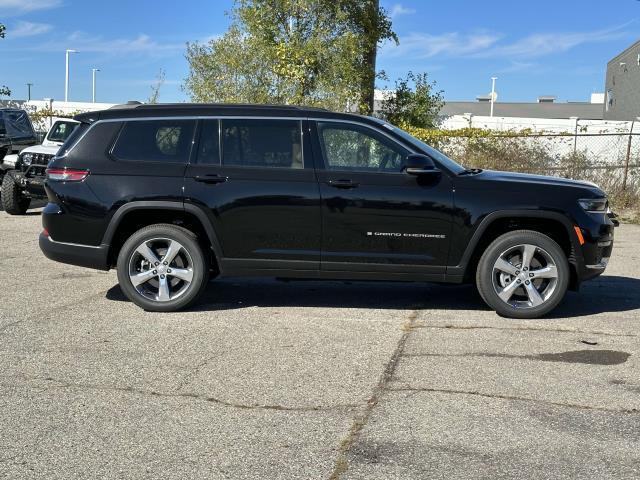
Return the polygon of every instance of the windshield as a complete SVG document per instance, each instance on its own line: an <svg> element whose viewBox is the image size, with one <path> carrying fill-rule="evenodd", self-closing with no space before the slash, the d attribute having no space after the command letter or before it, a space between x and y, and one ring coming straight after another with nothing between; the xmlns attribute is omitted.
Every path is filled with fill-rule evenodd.
<svg viewBox="0 0 640 480"><path fill-rule="evenodd" d="M74 122L60 121L56 122L50 131L47 139L50 141L63 143L70 136L73 131L80 123Z"/></svg>
<svg viewBox="0 0 640 480"><path fill-rule="evenodd" d="M417 149L426 154L455 174L459 174L465 171L465 168L438 150L419 140L405 131L382 120L372 117L368 117L370 118L378 123L382 126L398 135Z"/></svg>

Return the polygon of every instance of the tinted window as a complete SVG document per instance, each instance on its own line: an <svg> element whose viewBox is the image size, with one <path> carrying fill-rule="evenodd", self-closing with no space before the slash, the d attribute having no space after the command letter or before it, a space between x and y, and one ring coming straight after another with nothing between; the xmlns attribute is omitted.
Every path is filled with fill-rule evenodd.
<svg viewBox="0 0 640 480"><path fill-rule="evenodd" d="M172 163L187 163L192 142L195 122L190 120L150 120L148 121L131 121L125 122L113 150L113 155L120 160L165 162Z"/></svg>
<svg viewBox="0 0 640 480"><path fill-rule="evenodd" d="M347 170L395 172L401 171L408 152L400 146L392 142L385 137L369 129L353 125L341 124L319 123L319 129L321 142L327 168L334 170Z"/></svg>
<svg viewBox="0 0 640 480"><path fill-rule="evenodd" d="M4 112L4 121L6 133L7 134L12 137L31 137L35 135L31 122L26 112L21 110L14 111L10 110Z"/></svg>
<svg viewBox="0 0 640 480"><path fill-rule="evenodd" d="M301 141L301 126L299 121L287 120L222 120L223 164L228 165L263 167L303 168Z"/></svg>
<svg viewBox="0 0 640 480"><path fill-rule="evenodd" d="M198 164L220 165L219 154L219 124L218 120L204 120L201 125L201 131L198 152Z"/></svg>
<svg viewBox="0 0 640 480"><path fill-rule="evenodd" d="M79 124L75 122L69 122L59 121L61 122L56 122L49 133L48 138L49 141L58 142L64 142L70 136L73 131Z"/></svg>

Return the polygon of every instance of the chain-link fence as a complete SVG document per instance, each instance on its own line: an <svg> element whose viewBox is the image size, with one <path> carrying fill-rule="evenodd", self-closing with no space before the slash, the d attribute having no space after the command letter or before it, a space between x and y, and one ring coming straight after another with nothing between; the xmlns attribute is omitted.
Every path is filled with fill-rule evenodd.
<svg viewBox="0 0 640 480"><path fill-rule="evenodd" d="M558 176L580 180L586 180L596 183L607 193L618 208L640 208L638 204L640 199L640 133L564 133L560 134L471 131L467 134L461 131L453 132L449 135L444 131L438 131L436 135L430 134L428 138L423 139L463 165L470 167Z"/></svg>

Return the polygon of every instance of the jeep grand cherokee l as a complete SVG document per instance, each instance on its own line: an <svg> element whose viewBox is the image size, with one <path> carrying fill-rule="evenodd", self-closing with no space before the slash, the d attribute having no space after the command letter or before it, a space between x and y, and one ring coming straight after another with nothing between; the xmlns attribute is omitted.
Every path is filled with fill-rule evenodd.
<svg viewBox="0 0 640 480"><path fill-rule="evenodd" d="M402 281L475 282L483 300L501 315L517 318L536 318L555 308L568 290L604 271L612 250L614 223L604 193L593 184L566 179L465 168L400 129L377 119L304 107L182 104L178 105L128 105L76 116L79 126L48 165L46 187L49 202L42 214L41 250L52 260L105 270L116 267L121 290L132 302L149 311L173 311L191 305L204 289L210 275Z"/></svg>

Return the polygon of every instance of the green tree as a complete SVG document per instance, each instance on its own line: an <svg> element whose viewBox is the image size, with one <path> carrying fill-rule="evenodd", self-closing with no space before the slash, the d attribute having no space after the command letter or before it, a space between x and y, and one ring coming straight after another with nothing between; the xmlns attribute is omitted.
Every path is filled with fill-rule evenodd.
<svg viewBox="0 0 640 480"><path fill-rule="evenodd" d="M337 3L347 18L346 30L355 35L358 43L358 53L353 57L354 67L360 74L360 100L358 106L359 112L366 115L373 115L375 82L379 75L376 66L378 45L387 40L391 40L398 44L399 40L392 28L392 22L386 10L379 5L379 0L365 0L361 1L345 0L338 0Z"/></svg>
<svg viewBox="0 0 640 480"><path fill-rule="evenodd" d="M157 74L155 83L151 85L151 93L148 99L147 98L147 103L152 104L157 104L159 99L161 89L165 82L166 72L161 68Z"/></svg>
<svg viewBox="0 0 640 480"><path fill-rule="evenodd" d="M411 70L405 78L398 79L395 83L395 91L388 93L382 103L380 116L391 123L401 125L408 125L423 128L434 128L438 122L438 115L444 103L443 98L443 92L436 90L436 82L430 82L427 73L414 74Z"/></svg>
<svg viewBox="0 0 640 480"><path fill-rule="evenodd" d="M7 86L1 85L0 86L0 96L9 96L11 95L11 91ZM6 28L4 24L0 23L0 38L5 38L5 34Z"/></svg>
<svg viewBox="0 0 640 480"><path fill-rule="evenodd" d="M361 91L365 77L369 78L368 70L364 73L365 66L372 63L365 61L363 45L371 43L365 33L369 25L362 19L366 12L351 5L358 2L322 0L236 0L231 16L231 26L223 36L212 40L206 44L194 43L188 45L186 57L191 68L184 87L195 101L204 101L297 104L316 105L343 111L348 105L361 105ZM378 4L368 0L360 3ZM375 80L375 58L373 66ZM378 6L376 12L383 12Z"/></svg>

